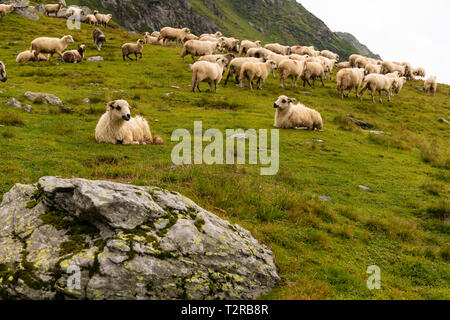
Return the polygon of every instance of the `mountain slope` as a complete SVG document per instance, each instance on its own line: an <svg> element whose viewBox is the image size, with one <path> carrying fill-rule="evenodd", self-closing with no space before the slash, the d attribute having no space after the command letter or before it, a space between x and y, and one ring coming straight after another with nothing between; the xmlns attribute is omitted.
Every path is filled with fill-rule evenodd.
<svg viewBox="0 0 450 320"><path fill-rule="evenodd" d="M365 45L359 42L359 41L356 37L349 33L345 32L335 32L336 35L342 39L347 41L349 42L360 51L363 55L376 59L382 60L380 56L380 55L374 53Z"/></svg>

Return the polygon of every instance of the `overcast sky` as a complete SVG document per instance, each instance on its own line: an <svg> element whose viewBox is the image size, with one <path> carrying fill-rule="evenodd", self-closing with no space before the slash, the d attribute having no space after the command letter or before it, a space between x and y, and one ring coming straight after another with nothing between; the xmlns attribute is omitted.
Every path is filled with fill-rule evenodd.
<svg viewBox="0 0 450 320"><path fill-rule="evenodd" d="M322 20L333 31L349 32L355 36L359 41L367 46L372 52L380 54L383 59L390 61L410 62L413 67L424 67L428 75L436 75L438 82L450 84L450 0L378 0L374 2L357 0L297 0L309 11Z"/></svg>

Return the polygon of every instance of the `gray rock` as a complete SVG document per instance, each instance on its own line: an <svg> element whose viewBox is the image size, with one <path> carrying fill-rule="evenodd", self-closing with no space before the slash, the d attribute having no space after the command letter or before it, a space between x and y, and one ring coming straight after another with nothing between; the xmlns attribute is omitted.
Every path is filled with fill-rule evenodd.
<svg viewBox="0 0 450 320"><path fill-rule="evenodd" d="M180 89L180 87L175 85L171 86L170 88L176 89Z"/></svg>
<svg viewBox="0 0 450 320"><path fill-rule="evenodd" d="M386 135L386 133L382 131L370 130L369 133L376 135Z"/></svg>
<svg viewBox="0 0 450 320"><path fill-rule="evenodd" d="M363 190L368 192L372 192L372 189L368 187L363 185L359 185L358 187Z"/></svg>
<svg viewBox="0 0 450 320"><path fill-rule="evenodd" d="M25 18L30 20L37 21L39 20L39 17L37 11L33 8L35 7L28 6L30 7L16 8L14 12L15 12Z"/></svg>
<svg viewBox="0 0 450 320"><path fill-rule="evenodd" d="M24 104L26 105L22 105L22 109L27 112L30 113L31 113L32 109L32 106L29 104Z"/></svg>
<svg viewBox="0 0 450 320"><path fill-rule="evenodd" d="M21 108L22 106L21 102L14 98L12 98L7 102L5 104L6 106L10 106L14 107Z"/></svg>
<svg viewBox="0 0 450 320"><path fill-rule="evenodd" d="M103 62L104 60L105 59L101 56L95 56L87 58L87 61L90 62Z"/></svg>
<svg viewBox="0 0 450 320"><path fill-rule="evenodd" d="M44 93L36 93L28 91L23 95L30 101L35 101L36 99L40 99L47 103L47 104L54 105L62 105L63 103L59 98L52 94Z"/></svg>
<svg viewBox="0 0 450 320"><path fill-rule="evenodd" d="M320 198L319 196L319 201L326 202L332 202L332 199L329 197L325 196L321 196Z"/></svg>
<svg viewBox="0 0 450 320"><path fill-rule="evenodd" d="M272 252L251 236L250 232L237 225L232 225L200 207L195 203L179 194L154 187L143 187L103 181L92 181L81 179L63 179L55 177L43 177L34 185L16 184L4 197L0 209L0 261L7 273L18 277L4 278L0 285L0 292L14 298L27 299L53 299L57 292L71 299L253 299L272 289L279 279ZM69 271L74 267L80 268L81 290L68 288Z"/></svg>
<svg viewBox="0 0 450 320"><path fill-rule="evenodd" d="M425 90L423 86L417 86L416 88L420 91L424 92Z"/></svg>
<svg viewBox="0 0 450 320"><path fill-rule="evenodd" d="M348 115L347 119L355 124L360 127L364 129L371 129L375 126L369 123L364 122L360 120L355 119L349 116Z"/></svg>
<svg viewBox="0 0 450 320"><path fill-rule="evenodd" d="M29 5L30 0L8 0L6 1L0 1L0 3L2 3L13 4L16 9L18 8L22 8L30 6Z"/></svg>
<svg viewBox="0 0 450 320"><path fill-rule="evenodd" d="M91 102L92 101L88 98L85 98L82 100L84 104L90 104Z"/></svg>
<svg viewBox="0 0 450 320"><path fill-rule="evenodd" d="M317 143L324 143L325 141L321 139L315 138L312 139L312 140Z"/></svg>
<svg viewBox="0 0 450 320"><path fill-rule="evenodd" d="M174 95L174 92L169 92L167 93L163 94L167 97Z"/></svg>

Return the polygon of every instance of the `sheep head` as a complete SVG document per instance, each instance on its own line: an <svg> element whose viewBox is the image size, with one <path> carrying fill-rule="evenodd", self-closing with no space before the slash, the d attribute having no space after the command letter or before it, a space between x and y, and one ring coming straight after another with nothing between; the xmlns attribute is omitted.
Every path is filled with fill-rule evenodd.
<svg viewBox="0 0 450 320"><path fill-rule="evenodd" d="M107 113L108 111L113 120L120 121L129 121L131 118L130 110L130 106L126 100L116 100L109 102L106 107Z"/></svg>
<svg viewBox="0 0 450 320"><path fill-rule="evenodd" d="M289 109L291 104L297 101L295 100L297 99L286 97L288 96L283 95L281 96L280 96L276 102L275 102L273 107L282 111L285 110Z"/></svg>
<svg viewBox="0 0 450 320"><path fill-rule="evenodd" d="M74 40L72 36L70 35L64 35L66 36L62 37L62 39L64 42L68 44L69 43L74 43Z"/></svg>

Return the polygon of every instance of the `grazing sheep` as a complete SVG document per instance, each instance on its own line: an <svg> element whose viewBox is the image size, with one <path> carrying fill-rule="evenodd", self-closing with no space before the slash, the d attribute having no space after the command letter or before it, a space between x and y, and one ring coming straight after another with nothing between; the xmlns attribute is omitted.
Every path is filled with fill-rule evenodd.
<svg viewBox="0 0 450 320"><path fill-rule="evenodd" d="M383 61L381 65L381 74L385 74L392 73L396 71L398 71L401 76L403 76L405 72L405 67L401 65L386 61Z"/></svg>
<svg viewBox="0 0 450 320"><path fill-rule="evenodd" d="M329 75L329 79L332 80L333 76L333 72L332 72L335 66L336 62L336 60L327 58L328 57L320 56L317 58L321 61L324 68L326 79Z"/></svg>
<svg viewBox="0 0 450 320"><path fill-rule="evenodd" d="M95 137L98 143L106 143L130 145L145 144L162 144L163 142L162 138L158 136L152 136L148 122L144 118L139 116L131 118L130 111L130 106L126 100L116 100L115 101L109 102L106 107L106 113L103 114L98 123L95 130Z"/></svg>
<svg viewBox="0 0 450 320"><path fill-rule="evenodd" d="M263 58L267 59L267 57L271 54L273 54L273 52L267 49L263 48L249 48L247 52L247 57Z"/></svg>
<svg viewBox="0 0 450 320"><path fill-rule="evenodd" d="M404 74L403 74L407 79L411 81L414 80L414 73L413 75L414 70L411 65L411 64L407 62L403 62L401 65L405 68Z"/></svg>
<svg viewBox="0 0 450 320"><path fill-rule="evenodd" d="M324 88L325 86L323 79L325 78L325 73L324 69L320 63L314 62L306 62L306 64L304 70L301 77L303 81L303 87L305 87L307 82L310 87L311 87L309 80L312 79L313 81L313 85L312 87L315 88L315 82L318 77L321 81Z"/></svg>
<svg viewBox="0 0 450 320"><path fill-rule="evenodd" d="M210 85L210 89L207 91L213 91L213 83L214 85L214 92L217 92L217 86L222 79L227 62L227 61L224 57L220 57L215 61L217 62L199 61L195 62L192 67L192 76L191 91L194 92L197 88L200 93L201 91L199 86L200 82L208 82Z"/></svg>
<svg viewBox="0 0 450 320"><path fill-rule="evenodd" d="M276 109L275 116L274 126L277 128L284 129L307 128L309 130L314 130L323 131L323 121L320 113L315 110L308 108L301 104L294 105L295 99L282 95L278 99L274 104L274 108Z"/></svg>
<svg viewBox="0 0 450 320"><path fill-rule="evenodd" d="M101 49L102 45L106 43L106 37L100 29L96 28L93 32L93 45L96 46L97 50L100 51L101 51Z"/></svg>
<svg viewBox="0 0 450 320"><path fill-rule="evenodd" d="M263 47L275 53L282 55L290 55L292 50L291 51L291 47L287 46L280 45L279 43L274 43L270 44L267 44Z"/></svg>
<svg viewBox="0 0 450 320"><path fill-rule="evenodd" d="M7 80L6 68L3 62L1 60L0 62L0 81L4 82L8 81Z"/></svg>
<svg viewBox="0 0 450 320"><path fill-rule="evenodd" d="M144 47L144 41L143 39L139 39L136 44L132 43L126 43L121 47L122 51L123 58L124 62L126 57L132 61L134 60L128 56L131 54L134 54L137 62L138 60L138 55L141 57L139 57L141 60L143 56L142 51Z"/></svg>
<svg viewBox="0 0 450 320"><path fill-rule="evenodd" d="M350 67L352 68L356 67L356 60L362 57L364 57L358 54L352 54L349 58Z"/></svg>
<svg viewBox="0 0 450 320"><path fill-rule="evenodd" d="M239 80L240 78L240 87L244 87L243 80L248 78L250 90L254 91L253 90L253 80L257 79L259 84L258 89L261 90L265 81L270 73L277 68L277 64L274 60L269 60L264 63L258 62L247 62L242 65Z"/></svg>
<svg viewBox="0 0 450 320"><path fill-rule="evenodd" d="M71 35L65 35L61 39L55 38L42 37L40 38L34 39L31 43L30 51L34 51L36 57L41 53L50 54L50 59L56 53L62 57L62 53L67 47L69 43L75 43Z"/></svg>
<svg viewBox="0 0 450 320"><path fill-rule="evenodd" d="M35 55L34 51L30 51L28 50L18 54L18 55L16 58L16 62L19 63L26 63L40 61L48 61L50 55L41 53L37 55L37 58Z"/></svg>
<svg viewBox="0 0 450 320"><path fill-rule="evenodd" d="M336 64L338 62L340 57L339 56L339 55L328 50L322 50L320 54L325 57L332 60L335 60Z"/></svg>
<svg viewBox="0 0 450 320"><path fill-rule="evenodd" d="M226 65L224 66L228 66L235 57L236 56L232 53L229 53L225 55L208 55L200 57L199 61L205 61L212 62L216 62L218 58L222 57L225 58L226 62Z"/></svg>
<svg viewBox="0 0 450 320"><path fill-rule="evenodd" d="M107 27L108 24L112 18L112 14L100 14L96 9L93 13L97 21L97 24L102 26Z"/></svg>
<svg viewBox="0 0 450 320"><path fill-rule="evenodd" d="M163 40L163 46L167 46L168 42L171 41L176 41L176 45L178 46L178 43L182 43L184 38L186 37L186 35L190 33L190 29L188 28L184 28L180 29L169 27L165 27L160 30L160 33L158 37L158 40Z"/></svg>
<svg viewBox="0 0 450 320"><path fill-rule="evenodd" d="M260 48L261 46L261 41L258 40L258 41L253 42L249 40L242 40L240 46L239 55L246 55L248 50L252 48Z"/></svg>
<svg viewBox="0 0 450 320"><path fill-rule="evenodd" d="M4 16L9 13L13 12L15 9L14 5L12 5L0 4L0 15L1 19L0 20L3 20Z"/></svg>
<svg viewBox="0 0 450 320"><path fill-rule="evenodd" d="M370 63L370 60L367 58L362 56L358 58L357 58L354 64L354 67L357 68L365 68L366 65Z"/></svg>
<svg viewBox="0 0 450 320"><path fill-rule="evenodd" d="M424 78L426 76L426 72L425 69L420 67L420 68L415 69L413 72L413 73L415 76Z"/></svg>
<svg viewBox="0 0 450 320"><path fill-rule="evenodd" d="M216 39L217 40L224 35L219 31L214 34L206 34L208 33L202 34L200 35L200 39L204 37L212 37Z"/></svg>
<svg viewBox="0 0 450 320"><path fill-rule="evenodd" d="M305 61L310 57L307 55L301 55L295 54L291 54L289 57L290 59L300 61Z"/></svg>
<svg viewBox="0 0 450 320"><path fill-rule="evenodd" d="M359 68L361 69L353 68L346 68L339 71L336 76L337 84L337 89L340 94L342 100L344 97L349 97L350 93L354 88L356 91L356 95L358 98L358 90L361 85L365 75L365 69ZM349 90L347 94L343 94L345 90Z"/></svg>
<svg viewBox="0 0 450 320"><path fill-rule="evenodd" d="M44 15L49 16L50 16L50 13L53 13L55 17L56 17L59 11L63 6L63 4L59 3L57 4L50 4L44 5Z"/></svg>
<svg viewBox="0 0 450 320"><path fill-rule="evenodd" d="M338 69L351 68L351 63L349 62L340 62L342 63L338 63L336 66Z"/></svg>
<svg viewBox="0 0 450 320"><path fill-rule="evenodd" d="M372 74L381 74L381 65L370 63L365 66L365 75Z"/></svg>
<svg viewBox="0 0 450 320"><path fill-rule="evenodd" d="M62 56L62 61L68 63L79 63L83 60L86 49L85 45L83 44L79 46L78 50L72 50L64 52Z"/></svg>
<svg viewBox="0 0 450 320"><path fill-rule="evenodd" d="M424 82L424 89L427 94L435 96L437 89L437 85L436 76L433 76L429 78Z"/></svg>
<svg viewBox="0 0 450 320"><path fill-rule="evenodd" d="M186 41L193 40L199 40L199 37L191 33L187 34L186 34L182 41L183 45Z"/></svg>
<svg viewBox="0 0 450 320"><path fill-rule="evenodd" d="M311 57L315 57L319 56L319 52L314 49L314 47L310 46L311 47L301 46L294 46L292 47L291 48L291 53L294 54L303 55L307 55Z"/></svg>
<svg viewBox="0 0 450 320"><path fill-rule="evenodd" d="M219 40L220 45L221 43L222 50L225 50L226 52L233 53L238 53L239 51L239 46L240 42L239 40L234 38L220 37Z"/></svg>
<svg viewBox="0 0 450 320"><path fill-rule="evenodd" d="M398 82L398 78L379 74L369 74L364 78L365 83L362 89L359 94L362 101L364 93L367 89L370 89L373 103L375 103L375 99L374 95L377 90L379 93L379 99L382 104L382 91L386 92L389 102L391 101L391 97L393 90L395 90Z"/></svg>
<svg viewBox="0 0 450 320"><path fill-rule="evenodd" d="M297 82L298 80L301 76L305 67L306 61L301 61L290 59L284 59L286 60L281 61L278 67L279 74L280 84L281 87L285 87L285 82L286 78L290 78L292 79L291 86L293 86L297 87Z"/></svg>
<svg viewBox="0 0 450 320"><path fill-rule="evenodd" d="M228 82L229 78L234 76L235 74L235 80L237 85L239 82L239 77L241 70L243 64L247 62L263 62L263 59L260 59L252 57L239 57L241 58L236 58L231 61L229 68L227 77L224 84L226 85Z"/></svg>
<svg viewBox="0 0 450 320"><path fill-rule="evenodd" d="M87 23L91 25L97 25L98 23L97 19L96 18L93 14L90 14L86 16L85 21Z"/></svg>
<svg viewBox="0 0 450 320"><path fill-rule="evenodd" d="M215 54L216 52L220 51L221 46L220 46L219 42L212 42L196 40L188 40L183 46L183 50L181 56L181 57L183 59L183 63L186 55L191 55L195 63L195 56L202 56Z"/></svg>
<svg viewBox="0 0 450 320"><path fill-rule="evenodd" d="M401 77L397 79L397 82L395 88L393 88L393 93L396 93L394 94L398 95L402 89L404 85L407 81L407 78L405 77Z"/></svg>

